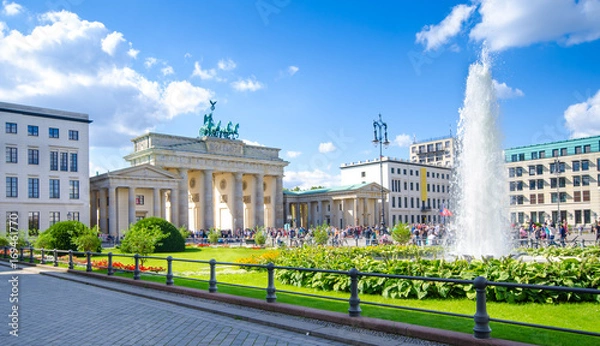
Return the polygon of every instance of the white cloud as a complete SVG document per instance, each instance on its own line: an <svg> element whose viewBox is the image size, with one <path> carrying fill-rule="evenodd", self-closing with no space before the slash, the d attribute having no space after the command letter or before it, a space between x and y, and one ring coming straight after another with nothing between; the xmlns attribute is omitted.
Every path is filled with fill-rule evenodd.
<svg viewBox="0 0 600 346"><path fill-rule="evenodd" d="M569 129L572 138L577 138L600 135L600 90L594 95L583 102L571 105L565 110L564 115L567 129Z"/></svg>
<svg viewBox="0 0 600 346"><path fill-rule="evenodd" d="M217 75L217 73L215 69L205 70L202 69L200 64L199 62L195 62L194 66L194 70L192 74L192 76L196 76L200 77L201 80L209 80L214 79Z"/></svg>
<svg viewBox="0 0 600 346"><path fill-rule="evenodd" d="M117 59L106 52L114 52L109 41L120 43L121 34L111 36L110 31L102 23L83 20L73 13L66 11L48 13L36 17L39 21L34 28L25 34L15 29L0 37L0 91L3 101L36 105L79 112L88 113L93 122L90 128L90 145L95 147L116 148L127 144L132 137L153 129L163 122L185 113L196 113L207 107L213 92L193 85L187 81L158 82L149 79L130 67L132 57L125 54ZM146 59L146 64L150 66L156 63L156 58Z"/></svg>
<svg viewBox="0 0 600 346"><path fill-rule="evenodd" d="M139 54L139 50L135 50L137 49L130 48L127 53L127 55L134 59L137 59L137 55Z"/></svg>
<svg viewBox="0 0 600 346"><path fill-rule="evenodd" d="M231 85L235 90L240 91L256 91L261 89L264 88L264 85L258 81L253 77L252 78L248 78L244 80L241 79L235 82L232 82Z"/></svg>
<svg viewBox="0 0 600 346"><path fill-rule="evenodd" d="M165 76L169 75L174 74L174 70L173 67L169 66L166 66L161 69L162 74Z"/></svg>
<svg viewBox="0 0 600 346"><path fill-rule="evenodd" d="M320 143L319 146L319 152L322 153L327 153L335 151L337 149L333 143L331 142L327 142L323 143Z"/></svg>
<svg viewBox="0 0 600 346"><path fill-rule="evenodd" d="M184 55L184 59L186 59L187 61L187 59L192 57L193 56L189 53L185 53Z"/></svg>
<svg viewBox="0 0 600 346"><path fill-rule="evenodd" d="M413 141L410 136L411 135L404 134L400 134L402 135L397 135L396 138L392 141L393 145L401 147L409 147L413 142Z"/></svg>
<svg viewBox="0 0 600 346"><path fill-rule="evenodd" d="M514 89L506 85L506 83L500 83L495 80L493 80L493 86L495 89L497 98L500 99L506 99L525 96L524 95L524 93L519 89Z"/></svg>
<svg viewBox="0 0 600 346"><path fill-rule="evenodd" d="M146 68L149 68L156 64L158 61L157 59L153 57L149 57L148 59L147 57L144 63L144 64Z"/></svg>
<svg viewBox="0 0 600 346"><path fill-rule="evenodd" d="M242 143L243 142L248 145L264 147L266 146L262 144L261 143L245 139L242 139Z"/></svg>
<svg viewBox="0 0 600 346"><path fill-rule="evenodd" d="M301 155L303 153L299 151L287 151L286 154L289 158L295 158Z"/></svg>
<svg viewBox="0 0 600 346"><path fill-rule="evenodd" d="M123 34L115 31L106 36L105 38L101 40L102 50L111 56L114 56L116 50L118 45L122 42L125 42L125 39L123 38Z"/></svg>
<svg viewBox="0 0 600 346"><path fill-rule="evenodd" d="M218 68L221 70L227 71L235 69L236 65L236 63L232 60L230 59L224 60L223 59L218 62Z"/></svg>
<svg viewBox="0 0 600 346"><path fill-rule="evenodd" d="M479 9L481 20L470 33L470 38L479 41L486 41L489 48L493 51L498 51L513 47L524 47L534 43L555 41L568 46L595 40L600 38L600 4L599 0L554 0L550 3L546 0L482 0Z"/></svg>
<svg viewBox="0 0 600 346"><path fill-rule="evenodd" d="M292 76L297 72L299 71L299 68L296 66L289 66L288 68L288 72L290 76Z"/></svg>
<svg viewBox="0 0 600 346"><path fill-rule="evenodd" d="M2 2L3 8L3 13L8 16L14 16L19 14L23 11L23 7L22 6L18 4L13 2L10 3L6 0Z"/></svg>
<svg viewBox="0 0 600 346"><path fill-rule="evenodd" d="M298 186L302 189L309 189L315 186L323 186L328 187L339 186L341 179L341 175L332 175L318 169L311 171L285 171L283 181L286 188L293 188Z"/></svg>
<svg viewBox="0 0 600 346"><path fill-rule="evenodd" d="M425 45L425 49L426 51L438 48L446 43L460 32L462 25L471 15L477 6L469 6L461 4L454 7L449 15L445 18L437 25L429 25L424 27L422 31L416 34L416 42Z"/></svg>

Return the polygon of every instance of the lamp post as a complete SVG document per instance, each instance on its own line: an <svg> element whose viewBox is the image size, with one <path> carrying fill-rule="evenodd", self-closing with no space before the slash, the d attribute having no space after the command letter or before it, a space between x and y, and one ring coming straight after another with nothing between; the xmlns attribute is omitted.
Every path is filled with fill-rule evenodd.
<svg viewBox="0 0 600 346"><path fill-rule="evenodd" d="M372 142L376 147L379 143L380 155L379 154L380 173L381 200L381 220L382 232L385 228L385 200L383 182L383 172L382 157L383 159L382 150L384 145L387 148L390 143L387 137L387 124L382 121L381 114L379 114L379 120L373 122L374 138Z"/></svg>
<svg viewBox="0 0 600 346"><path fill-rule="evenodd" d="M69 212L68 211L67 216L68 221L71 221L72 220L72 216L73 216L71 212Z"/></svg>

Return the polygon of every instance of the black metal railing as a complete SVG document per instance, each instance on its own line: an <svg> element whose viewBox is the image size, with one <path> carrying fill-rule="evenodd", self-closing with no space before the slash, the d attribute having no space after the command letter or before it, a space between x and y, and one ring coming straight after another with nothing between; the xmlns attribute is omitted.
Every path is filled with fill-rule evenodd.
<svg viewBox="0 0 600 346"><path fill-rule="evenodd" d="M93 272L92 255L107 255L107 266L100 269L107 269L107 275L112 276L116 271L113 265L114 257L133 258L134 262L133 270L118 268L119 271L133 273L133 280L141 280L141 260L151 259L167 261L166 273L144 273L166 277L165 285L174 286L174 278L204 282L208 282L208 292L213 293L218 292L218 284L264 290L266 291L266 301L271 304L277 300L274 274L275 270L287 270L344 275L350 277L350 299L344 299L282 290L278 292L284 293L340 301L347 301L349 305L348 314L352 317L359 317L361 313L358 283L360 277L377 277L381 278L411 280L469 285L473 285L476 292L476 310L474 315L461 314L369 302L362 302L362 304L466 318L473 318L474 322L473 334L475 338L486 339L491 337L490 321L578 334L600 337L600 333L499 319L490 318L487 312L486 293L487 287L491 286L518 289L543 290L581 294L600 295L600 289L552 286L487 281L486 277L480 276L472 280L385 274L361 272L354 268L346 271L324 269L278 266L271 263L266 265L225 262L217 262L214 258L208 261L204 260L180 259L171 257L141 256L137 254L132 255L73 251L36 249L32 247L26 249L20 248L16 254L10 247L4 247L3 259L18 257L19 262L30 263L35 263L36 257L35 253L39 253L39 264L47 264L50 260L55 268L61 263L66 264L70 270L78 266L85 267L85 272ZM217 281L216 265L266 269L268 281L266 288L234 284ZM173 275L173 261L203 264L209 266L210 274L208 280ZM86 256L84 262L74 260L74 255ZM60 261L59 254L67 254L67 260Z"/></svg>

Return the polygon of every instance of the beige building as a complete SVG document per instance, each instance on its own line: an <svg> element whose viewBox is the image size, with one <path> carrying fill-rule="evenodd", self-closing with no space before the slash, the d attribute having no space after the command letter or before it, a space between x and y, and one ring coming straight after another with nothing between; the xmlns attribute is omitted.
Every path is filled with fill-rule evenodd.
<svg viewBox="0 0 600 346"><path fill-rule="evenodd" d="M0 142L5 152L5 160L0 166L0 189L3 195L0 199L0 232L8 231L8 219L17 220L18 231L32 229L44 231L58 221L77 220L85 224L89 224L89 126L91 122L87 114L13 104L0 102L0 122L4 128L0 137Z"/></svg>
<svg viewBox="0 0 600 346"><path fill-rule="evenodd" d="M444 167L453 167L456 147L454 137L449 136L447 137L442 137L429 139L422 141L416 141L409 147L410 155L410 162L417 163L426 164Z"/></svg>
<svg viewBox="0 0 600 346"><path fill-rule="evenodd" d="M104 233L119 235L138 219L150 216L163 217L177 226L185 226L192 230L216 228L221 229L240 229L258 226L283 227L284 221L282 179L287 162L279 158L279 149L250 145L238 140L210 137L194 138L154 133L149 133L133 139L133 152L125 157L132 167L92 177L90 184L92 199L92 224L98 224Z"/></svg>
<svg viewBox="0 0 600 346"><path fill-rule="evenodd" d="M572 226L583 225L587 227L599 218L600 210L600 136L591 137L513 148L505 150L506 164L509 176L510 211L512 223L539 222L565 220Z"/></svg>

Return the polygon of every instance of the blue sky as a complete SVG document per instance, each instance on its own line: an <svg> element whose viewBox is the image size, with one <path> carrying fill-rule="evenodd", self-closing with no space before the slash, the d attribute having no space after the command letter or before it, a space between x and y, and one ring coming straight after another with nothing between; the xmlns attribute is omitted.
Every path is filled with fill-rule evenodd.
<svg viewBox="0 0 600 346"><path fill-rule="evenodd" d="M38 1L2 0L0 11L0 101L87 113L93 121L90 127L90 175L128 166L122 158L132 150L130 138L149 131L196 137L211 99L218 101L214 115L216 121L240 123L240 140L281 149L281 157L291 163L286 169L284 187L330 186L339 184L339 167L343 163L377 158L379 149L372 145L372 123L381 112L392 144L383 155L408 159L408 145L414 139L421 140L455 133L469 65L477 60L484 42L493 55L493 75L497 84L505 148L600 134L600 0L365 1L287 0L126 1L60 0Z"/></svg>

